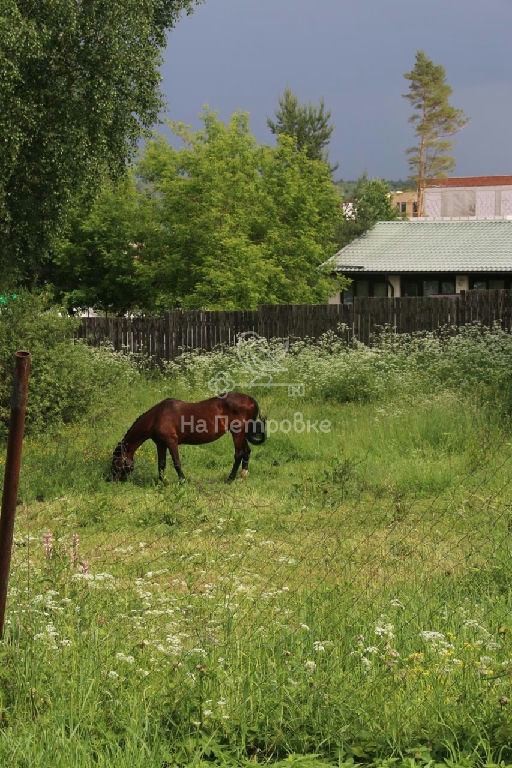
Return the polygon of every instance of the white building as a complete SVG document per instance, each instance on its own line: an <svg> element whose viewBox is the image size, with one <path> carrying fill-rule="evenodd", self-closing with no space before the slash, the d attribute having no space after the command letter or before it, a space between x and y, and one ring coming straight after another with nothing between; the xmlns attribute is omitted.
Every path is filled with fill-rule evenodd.
<svg viewBox="0 0 512 768"><path fill-rule="evenodd" d="M424 189L424 204L423 217L427 219L498 219L512 217L512 175L492 176L446 178L433 181Z"/></svg>

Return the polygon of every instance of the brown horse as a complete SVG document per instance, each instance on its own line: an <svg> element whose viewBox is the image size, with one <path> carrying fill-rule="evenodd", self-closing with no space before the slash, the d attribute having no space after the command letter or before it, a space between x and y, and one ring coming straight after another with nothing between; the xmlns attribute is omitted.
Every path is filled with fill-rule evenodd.
<svg viewBox="0 0 512 768"><path fill-rule="evenodd" d="M243 478L247 474L250 454L249 442L260 445L265 439L265 419L260 417L258 404L254 399L242 393L230 392L196 403L192 403L171 398L165 399L140 416L130 428L113 452L111 470L114 479L125 480L133 470L133 455L143 442L149 439L153 440L157 447L159 479L163 479L163 475L166 465L166 451L169 450L176 471L180 480L185 478L181 466L178 449L179 444L201 444L215 441L227 432L232 434L235 450L234 463L227 482L232 482L235 478L241 462Z"/></svg>

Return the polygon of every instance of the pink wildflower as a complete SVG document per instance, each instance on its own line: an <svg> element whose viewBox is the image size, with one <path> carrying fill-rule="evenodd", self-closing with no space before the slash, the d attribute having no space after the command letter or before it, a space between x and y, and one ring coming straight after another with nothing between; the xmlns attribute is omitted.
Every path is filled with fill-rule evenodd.
<svg viewBox="0 0 512 768"><path fill-rule="evenodd" d="M71 568L75 568L77 561L78 552L79 538L77 534L73 534L71 542L70 558Z"/></svg>
<svg viewBox="0 0 512 768"><path fill-rule="evenodd" d="M51 532L47 532L44 536L44 541L45 557L50 558L52 554L53 546L53 536Z"/></svg>

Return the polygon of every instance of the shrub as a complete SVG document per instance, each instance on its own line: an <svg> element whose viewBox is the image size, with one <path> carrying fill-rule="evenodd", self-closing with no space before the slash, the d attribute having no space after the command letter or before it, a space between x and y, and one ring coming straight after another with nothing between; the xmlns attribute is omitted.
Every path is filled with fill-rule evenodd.
<svg viewBox="0 0 512 768"><path fill-rule="evenodd" d="M340 335L329 331L317 341L305 340L292 343L285 356L281 340L250 339L228 348L211 352L186 352L164 367L167 374L186 382L193 389L214 391L216 383L227 390L233 384L251 387L251 381L264 381L267 369L273 382L304 383L306 399L342 402L372 402L386 398L425 396L443 391L460 392L495 402L512 411L512 335L499 328L488 329L477 324L460 328L456 336L449 331L416 333L412 335L396 334L386 329L375 339L372 347L356 342L349 345L342 328ZM277 359L281 368L272 366Z"/></svg>
<svg viewBox="0 0 512 768"><path fill-rule="evenodd" d="M45 296L23 293L0 309L0 368L2 375L0 382L0 434L5 436L9 420L14 354L17 349L27 349L32 357L26 420L27 430L40 431L51 425L77 420L90 410L92 405L99 406L106 404L131 382L137 374L129 359L106 348L93 349L73 339L79 321L60 313L57 308L50 306Z"/></svg>

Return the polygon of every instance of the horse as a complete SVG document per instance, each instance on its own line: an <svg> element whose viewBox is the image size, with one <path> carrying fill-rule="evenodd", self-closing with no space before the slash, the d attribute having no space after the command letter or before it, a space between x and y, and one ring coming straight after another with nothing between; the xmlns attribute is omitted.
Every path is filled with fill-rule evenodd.
<svg viewBox="0 0 512 768"><path fill-rule="evenodd" d="M111 473L114 480L126 480L133 470L133 457L138 448L148 439L152 439L157 448L159 480L163 480L166 463L166 453L168 449L179 479L186 479L181 467L178 449L179 444L197 445L215 441L228 432L232 435L235 450L233 466L227 480L231 483L236 477L240 464L242 464L242 478L247 475L251 450L248 443L261 444L266 440L265 419L260 416L258 403L251 396L236 392L230 392L198 402L187 402L172 398L164 399L138 417L115 448L112 456Z"/></svg>

